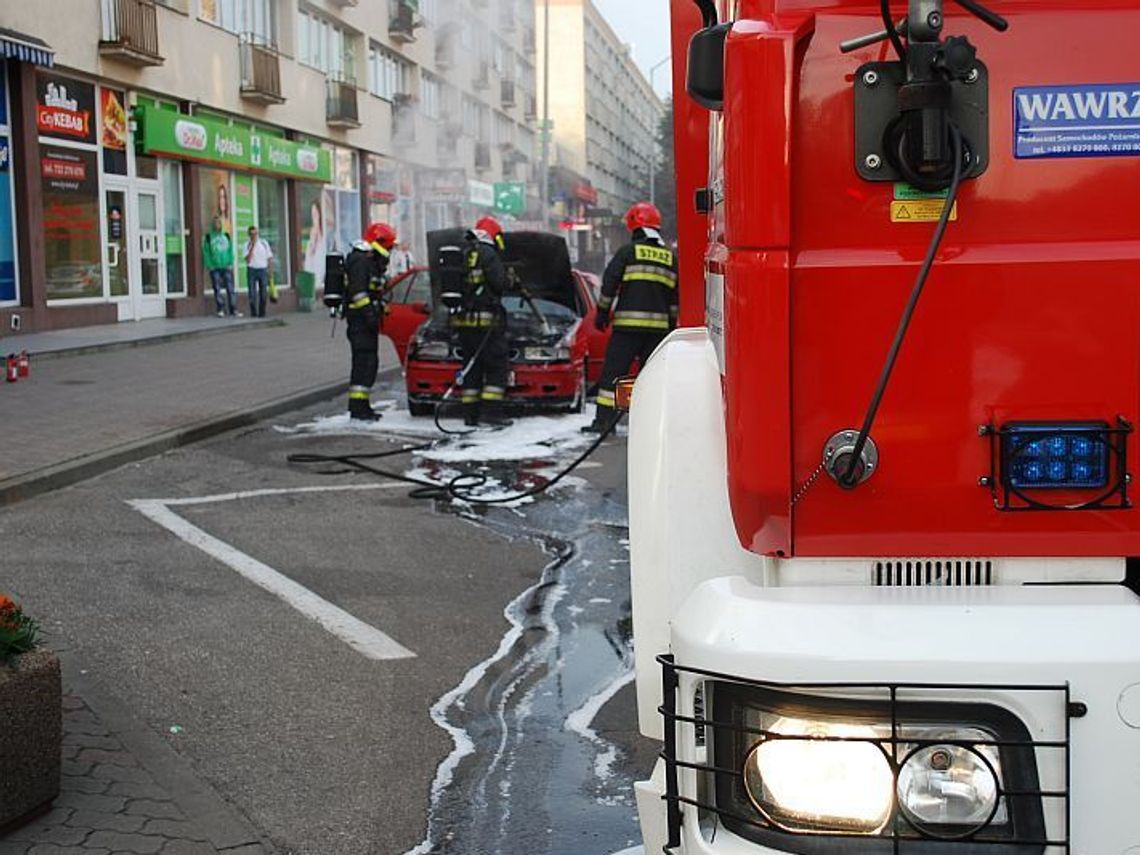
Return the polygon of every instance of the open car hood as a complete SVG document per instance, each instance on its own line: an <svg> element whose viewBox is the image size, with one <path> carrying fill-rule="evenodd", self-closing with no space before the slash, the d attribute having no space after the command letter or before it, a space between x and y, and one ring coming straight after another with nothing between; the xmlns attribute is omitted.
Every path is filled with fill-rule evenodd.
<svg viewBox="0 0 1140 855"><path fill-rule="evenodd" d="M569 308L576 314L581 314L582 309L579 303L566 242L561 236L540 232L519 231L504 233L505 250L502 254L504 263L515 272L517 279L533 298L559 303ZM433 231L427 234L428 256L434 306L441 306L437 259L439 247L449 245L465 246L466 229L456 228Z"/></svg>

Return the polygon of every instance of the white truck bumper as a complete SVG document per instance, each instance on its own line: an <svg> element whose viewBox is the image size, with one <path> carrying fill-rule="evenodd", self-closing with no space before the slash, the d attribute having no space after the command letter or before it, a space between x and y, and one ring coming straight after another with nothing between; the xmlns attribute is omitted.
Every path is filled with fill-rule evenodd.
<svg viewBox="0 0 1140 855"><path fill-rule="evenodd" d="M1016 714L1036 741L1058 731L1068 734L1068 751L1036 750L1042 788L1068 780L1067 797L1044 810L1049 840L1071 839L1071 855L1140 855L1140 827L1135 806L1140 803L1140 598L1118 586L997 587L977 589L805 588L763 588L741 577L711 579L694 589L671 623L670 650L676 665L754 681L801 686L809 684L955 685L955 701L997 704ZM671 851L715 855L796 852L794 840L785 848L770 848L732 833L708 811L682 803L681 846ZM659 763L651 779L636 786L646 853L660 853L669 836L664 763ZM692 724L677 724L677 759L695 763L711 762L712 747L698 748ZM707 678L687 671L679 674L677 711L692 716L694 691ZM693 769L676 769L680 796L708 803ZM1056 698L1018 692L1028 686L1068 687L1059 705ZM1088 708L1080 717L1068 717L1064 698ZM1044 855L1061 855L1065 848L1049 846Z"/></svg>

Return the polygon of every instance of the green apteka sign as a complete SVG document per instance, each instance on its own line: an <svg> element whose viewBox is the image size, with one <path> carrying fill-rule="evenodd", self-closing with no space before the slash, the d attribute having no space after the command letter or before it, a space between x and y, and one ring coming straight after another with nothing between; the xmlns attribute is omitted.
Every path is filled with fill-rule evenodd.
<svg viewBox="0 0 1140 855"><path fill-rule="evenodd" d="M278 176L329 183L333 177L331 154L322 148L260 133L243 127L235 127L209 118L186 115L143 105L136 108L134 114L139 126L136 142L141 153L192 160L241 170L256 171Z"/></svg>

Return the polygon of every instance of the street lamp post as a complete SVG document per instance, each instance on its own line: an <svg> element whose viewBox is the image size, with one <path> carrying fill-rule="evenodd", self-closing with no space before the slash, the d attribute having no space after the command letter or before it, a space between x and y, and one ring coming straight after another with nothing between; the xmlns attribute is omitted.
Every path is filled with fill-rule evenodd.
<svg viewBox="0 0 1140 855"><path fill-rule="evenodd" d="M656 200L655 187L656 162L658 153L657 139L655 135L651 144L649 171L649 180L650 202L654 204ZM671 55L668 55L649 69L649 79L651 90L656 94L654 86L654 79L656 71L663 65L671 60ZM545 1L549 4L549 0Z"/></svg>
<svg viewBox="0 0 1140 855"><path fill-rule="evenodd" d="M542 136L541 170L540 179L540 201L542 224L549 230L549 182L550 160L550 129L549 80L550 62L549 57L550 41L549 34L550 12L550 0L544 0L543 63L543 111L541 132Z"/></svg>

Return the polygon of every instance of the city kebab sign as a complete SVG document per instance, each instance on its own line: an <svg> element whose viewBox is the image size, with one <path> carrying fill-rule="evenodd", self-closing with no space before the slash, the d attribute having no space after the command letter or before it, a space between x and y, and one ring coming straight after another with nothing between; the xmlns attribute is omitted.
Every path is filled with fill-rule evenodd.
<svg viewBox="0 0 1140 855"><path fill-rule="evenodd" d="M133 111L140 128L135 141L141 153L189 160L246 171L256 171L278 176L328 183L332 180L331 153L319 147L265 134L242 126L229 125L221 121L200 116L192 116L149 106L140 106Z"/></svg>
<svg viewBox="0 0 1140 855"><path fill-rule="evenodd" d="M95 89L93 84L54 75L39 73L37 80L37 96L36 113L37 131L43 136L85 143L94 144L96 140L94 116L95 112Z"/></svg>

